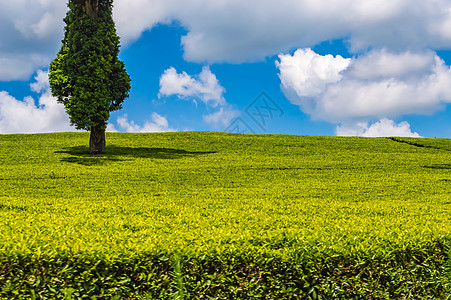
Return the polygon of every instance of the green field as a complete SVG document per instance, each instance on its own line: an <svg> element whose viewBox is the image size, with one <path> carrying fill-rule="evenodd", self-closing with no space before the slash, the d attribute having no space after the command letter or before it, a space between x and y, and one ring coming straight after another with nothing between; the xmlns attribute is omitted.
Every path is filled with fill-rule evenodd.
<svg viewBox="0 0 451 300"><path fill-rule="evenodd" d="M451 291L447 274L448 249L451 243L451 140L437 139L325 137L273 135L242 135L218 133L183 132L154 134L107 133L107 155L87 156L88 133L21 135L0 135L0 299L296 299L300 298L323 299L447 299Z"/></svg>

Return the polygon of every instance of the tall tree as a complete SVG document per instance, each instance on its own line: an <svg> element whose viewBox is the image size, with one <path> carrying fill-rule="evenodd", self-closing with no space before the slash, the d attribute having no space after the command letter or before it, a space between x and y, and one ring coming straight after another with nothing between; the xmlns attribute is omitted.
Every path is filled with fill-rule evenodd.
<svg viewBox="0 0 451 300"><path fill-rule="evenodd" d="M122 108L123 101L129 96L130 86L130 78L125 69L124 63L118 59L120 45L112 15L113 0L69 0L68 4L69 10L64 20L66 24L65 29L65 34L60 51L50 65L49 80L52 93L57 98L59 102L64 104L72 125L79 129L90 130L90 140L89 151L92 155L105 153L106 144L105 139L105 130L111 112Z"/></svg>

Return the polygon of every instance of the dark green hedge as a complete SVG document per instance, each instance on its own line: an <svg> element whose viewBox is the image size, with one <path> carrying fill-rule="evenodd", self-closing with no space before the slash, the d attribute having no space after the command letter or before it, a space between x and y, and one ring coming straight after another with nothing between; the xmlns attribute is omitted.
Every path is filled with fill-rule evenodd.
<svg viewBox="0 0 451 300"><path fill-rule="evenodd" d="M36 259L30 256L0 257L0 299L448 299L451 292L446 269L448 254L446 247L438 242L429 252L414 253L408 250L394 254L395 259L386 261L375 258L363 258L338 256L330 257L294 257L287 259L239 254L216 255L191 258L163 253L132 258L126 257L108 260L89 256L78 255L72 256L42 256Z"/></svg>

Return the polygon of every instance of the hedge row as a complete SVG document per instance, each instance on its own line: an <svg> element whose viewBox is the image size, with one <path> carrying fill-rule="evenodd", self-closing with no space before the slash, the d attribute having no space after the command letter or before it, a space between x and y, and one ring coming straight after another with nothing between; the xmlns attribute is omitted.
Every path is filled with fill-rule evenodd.
<svg viewBox="0 0 451 300"><path fill-rule="evenodd" d="M444 244L437 242L429 252L413 252L408 250L394 254L395 259L385 260L369 257L365 258L337 256L329 257L304 257L278 258L239 253L197 257L193 258L165 253L150 255L143 255L134 258L122 257L109 261L100 257L79 255L69 256L54 255L50 256L45 255L38 258L29 256L0 257L0 299L450 299L451 291L446 268L448 253Z"/></svg>

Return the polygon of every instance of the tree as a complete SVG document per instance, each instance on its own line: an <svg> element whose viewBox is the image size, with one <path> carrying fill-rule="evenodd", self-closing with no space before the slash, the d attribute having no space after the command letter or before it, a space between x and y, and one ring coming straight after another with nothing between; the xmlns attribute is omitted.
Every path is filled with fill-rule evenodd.
<svg viewBox="0 0 451 300"><path fill-rule="evenodd" d="M119 41L112 16L112 10L113 0L69 0L68 4L69 10L64 20L66 24L64 37L61 48L56 57L50 64L49 73L49 80L52 93L57 98L58 102L63 103L70 118L70 122L77 128L90 131L89 153L94 154L100 154L105 153L106 142L105 137L105 130L111 112L122 108L123 101L129 96L130 86L130 78L125 69L124 63L118 59L119 49Z"/></svg>

